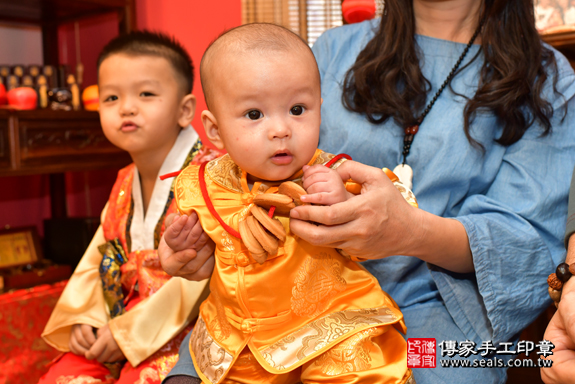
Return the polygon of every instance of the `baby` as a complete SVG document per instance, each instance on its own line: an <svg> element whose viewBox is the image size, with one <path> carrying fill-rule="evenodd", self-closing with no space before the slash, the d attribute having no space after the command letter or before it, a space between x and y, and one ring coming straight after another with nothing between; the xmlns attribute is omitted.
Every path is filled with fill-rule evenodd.
<svg viewBox="0 0 575 384"><path fill-rule="evenodd" d="M353 197L335 169L345 160L317 149L319 137L321 99L319 71L312 52L303 40L285 28L269 24L249 24L228 31L211 44L202 59L200 73L208 108L201 116L207 136L218 149L225 149L229 154L199 166L188 166L177 178L174 189L177 206L182 216L171 225L195 211L205 232L216 244L215 265L210 284L211 294L201 307L199 319L191 335L189 347L198 376L206 383L260 383L336 382L397 383L414 382L406 363L406 343L398 331L405 331L401 313L391 298L382 291L376 279L358 264L334 249L314 246L290 234L288 215L293 204L336 204ZM167 230L164 240L176 252L195 247L189 230L184 229L178 234Z"/></svg>

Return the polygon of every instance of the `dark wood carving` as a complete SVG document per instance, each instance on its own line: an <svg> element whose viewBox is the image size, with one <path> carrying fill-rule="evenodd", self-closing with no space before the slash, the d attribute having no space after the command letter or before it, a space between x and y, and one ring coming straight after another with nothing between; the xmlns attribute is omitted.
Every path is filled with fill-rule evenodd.
<svg viewBox="0 0 575 384"><path fill-rule="evenodd" d="M3 141L10 144L10 150L0 151L0 176L23 174L48 173L85 170L104 168L118 168L126 165L131 161L129 155L111 144L105 137L101 129L97 112L81 111L61 111L40 110L36 111L13 111L0 115L0 135L6 131Z"/></svg>

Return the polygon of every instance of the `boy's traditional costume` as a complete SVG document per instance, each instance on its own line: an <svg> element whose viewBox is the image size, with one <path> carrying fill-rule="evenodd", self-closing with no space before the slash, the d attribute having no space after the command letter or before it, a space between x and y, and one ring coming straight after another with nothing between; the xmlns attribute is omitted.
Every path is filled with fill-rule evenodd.
<svg viewBox="0 0 575 384"><path fill-rule="evenodd" d="M122 369L122 376L129 375L134 377L133 383L144 377L159 383L176 363L180 343L191 328L188 324L197 314L199 304L207 294L206 282L191 282L184 279L172 279L162 270L157 252L158 245L165 228L164 217L175 210L172 179L156 182L150 203L145 215L143 207L140 183L136 166L132 164L119 171L118 176L102 215L102 223L60 298L42 335L46 342L62 352L70 351L68 345L72 324L87 324L97 329L108 324L113 335L129 363L100 365L96 362L68 353L52 366L50 372L42 378L41 383L64 383L71 382L80 375L85 379L92 377L111 383ZM194 129L189 127L182 131L162 166L161 173L193 163L207 161L216 157L218 153L202 146Z"/></svg>
<svg viewBox="0 0 575 384"><path fill-rule="evenodd" d="M358 376L377 373L378 382L412 382L412 375L406 364L406 343L397 331L406 332L402 314L392 299L382 291L376 279L361 266L332 248L317 247L296 238L289 230L289 218L278 217L288 234L284 243L280 241L278 251L260 266L237 235L239 223L249 217L255 194L277 193L278 183L256 182L250 191L245 174L227 154L209 162L203 168L194 165L187 167L177 178L174 191L178 208L183 215L196 211L204 230L216 243L215 269L210 284L211 294L201 306L199 318L190 338L190 350L201 379L210 383L220 383L229 375L234 376L248 364L258 364L270 373L278 375L291 373L309 379L316 375L326 377L355 372ZM309 165L325 164L334 156L317 150ZM412 193L397 182L396 186L410 203L416 204ZM292 181L301 184L302 171L292 177ZM233 235L223 227L234 228ZM344 160L340 160L331 166L336 167ZM216 211L210 212L210 201Z"/></svg>

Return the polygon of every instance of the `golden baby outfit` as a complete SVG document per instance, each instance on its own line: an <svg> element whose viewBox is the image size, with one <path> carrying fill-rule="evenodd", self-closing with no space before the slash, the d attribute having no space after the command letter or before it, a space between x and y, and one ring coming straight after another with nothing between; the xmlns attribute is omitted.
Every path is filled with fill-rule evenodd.
<svg viewBox="0 0 575 384"><path fill-rule="evenodd" d="M277 254L268 256L267 261L260 265L252 257L240 239L227 232L207 207L201 189L200 166L188 166L177 178L174 191L178 208L183 215L196 211L204 230L216 243L215 266L210 285L211 294L201 306L199 318L190 340L190 351L201 380L211 383L234 382L236 377L251 383L259 381L247 378L248 372L260 378L259 382L290 382L306 381L335 383L356 382L358 377L365 378L363 382L392 383L414 382L406 363L406 344L399 331L406 331L402 315L393 300L382 291L376 279L362 267L332 248L316 247L298 238L289 231L289 218L278 217L288 234L285 242L280 242ZM205 167L205 188L217 214L226 224L237 231L239 221L247 217L255 194L277 192L277 183L256 182L250 192L246 179L246 174L226 155L208 163ZM309 165L326 163L334 156L317 150ZM301 170L292 180L301 184ZM263 369L245 367L259 363Z"/></svg>

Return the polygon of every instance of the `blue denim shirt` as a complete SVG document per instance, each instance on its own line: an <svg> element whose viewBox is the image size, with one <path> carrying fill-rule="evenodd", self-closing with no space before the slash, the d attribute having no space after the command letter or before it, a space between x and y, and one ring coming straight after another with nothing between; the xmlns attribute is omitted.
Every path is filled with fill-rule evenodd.
<svg viewBox="0 0 575 384"><path fill-rule="evenodd" d="M555 94L549 81L543 95L553 105L552 134L541 137L542 127L536 122L516 144L505 147L493 141L501 135L502 127L490 112L479 112L471 125L471 135L485 147L484 153L471 146L463 131L463 110L467 101L446 88L420 127L411 148L407 163L414 169L413 189L421 208L436 215L459 220L466 229L473 257L475 274L464 275L452 273L412 257L398 256L363 263L378 279L383 289L394 298L402 309L416 308L429 301L441 300L454 322L466 337L473 340L507 341L517 336L549 303L546 279L565 255L562 237L565 229L569 183L575 162L575 75L567 60L555 51L559 72L557 87L562 96ZM391 119L380 125L370 124L364 116L345 109L341 103L343 78L359 53L371 38L378 21L371 21L337 28L324 33L313 47L322 78L322 121L319 147L330 153L348 153L357 161L377 167L394 168L401 160L403 129ZM428 102L443 82L466 45L417 35L417 43L421 50L421 68L432 87L428 95ZM453 79L452 86L455 92L471 98L477 90L479 73L483 61L481 53L476 60ZM471 49L462 66L470 61L480 49L476 44Z"/></svg>

